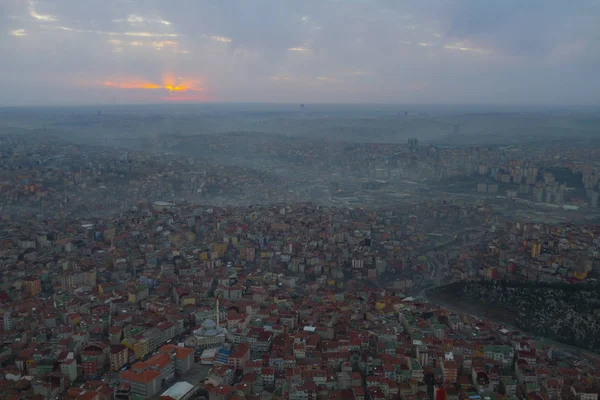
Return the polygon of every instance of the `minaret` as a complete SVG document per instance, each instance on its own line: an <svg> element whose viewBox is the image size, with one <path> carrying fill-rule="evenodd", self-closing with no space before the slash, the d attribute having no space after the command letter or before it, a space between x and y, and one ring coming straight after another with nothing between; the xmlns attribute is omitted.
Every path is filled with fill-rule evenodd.
<svg viewBox="0 0 600 400"><path fill-rule="evenodd" d="M109 320L108 324L109 330L112 326L112 318L113 308L112 297L109 303Z"/></svg>
<svg viewBox="0 0 600 400"><path fill-rule="evenodd" d="M216 326L219 327L220 317L219 303L219 299L217 296L216 303Z"/></svg>

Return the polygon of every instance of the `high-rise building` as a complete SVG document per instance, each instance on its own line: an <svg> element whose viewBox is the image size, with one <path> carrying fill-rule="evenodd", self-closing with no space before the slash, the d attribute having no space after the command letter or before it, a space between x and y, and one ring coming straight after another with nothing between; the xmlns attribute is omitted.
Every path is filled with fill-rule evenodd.
<svg viewBox="0 0 600 400"><path fill-rule="evenodd" d="M599 193L595 191L592 191L591 194L591 206L592 208L596 208L598 207Z"/></svg>
<svg viewBox="0 0 600 400"><path fill-rule="evenodd" d="M22 282L23 288L24 291L27 296L33 297L40 293L41 293L41 282L39 278L34 276L29 276L24 278Z"/></svg>
<svg viewBox="0 0 600 400"><path fill-rule="evenodd" d="M408 139L408 145L410 150L414 151L418 150L418 139L416 138L412 138Z"/></svg>

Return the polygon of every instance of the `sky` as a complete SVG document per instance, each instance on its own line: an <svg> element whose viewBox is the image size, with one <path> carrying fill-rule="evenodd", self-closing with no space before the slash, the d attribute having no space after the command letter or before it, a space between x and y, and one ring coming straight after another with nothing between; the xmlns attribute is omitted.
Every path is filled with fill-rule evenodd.
<svg viewBox="0 0 600 400"><path fill-rule="evenodd" d="M376 103L409 104L529 104L600 105L600 1L591 0L332 0L0 0L0 105L116 104L176 102Z"/></svg>

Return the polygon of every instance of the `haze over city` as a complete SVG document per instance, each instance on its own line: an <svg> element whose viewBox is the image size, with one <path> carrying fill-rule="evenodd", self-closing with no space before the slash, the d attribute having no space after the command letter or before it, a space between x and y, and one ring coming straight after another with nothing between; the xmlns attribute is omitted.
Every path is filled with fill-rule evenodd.
<svg viewBox="0 0 600 400"><path fill-rule="evenodd" d="M593 0L0 0L0 388L0 400L600 400L600 1Z"/></svg>
<svg viewBox="0 0 600 400"><path fill-rule="evenodd" d="M600 4L592 0L579 0L566 6L561 0L504 1L452 0L448 1L334 0L175 1L65 0L48 1L4 0L0 5L0 50L3 56L0 68L0 105L103 104L177 102L235 102L449 104L535 104L596 105L600 103L600 81L594 73L600 68Z"/></svg>

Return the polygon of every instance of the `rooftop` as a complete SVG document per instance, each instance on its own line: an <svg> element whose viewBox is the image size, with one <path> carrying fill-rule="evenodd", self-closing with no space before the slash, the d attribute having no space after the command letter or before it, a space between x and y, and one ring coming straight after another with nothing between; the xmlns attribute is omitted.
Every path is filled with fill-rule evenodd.
<svg viewBox="0 0 600 400"><path fill-rule="evenodd" d="M176 383L162 394L161 397L170 397L171 399L178 400L182 399L184 397L194 389L193 385L185 381L181 381Z"/></svg>

